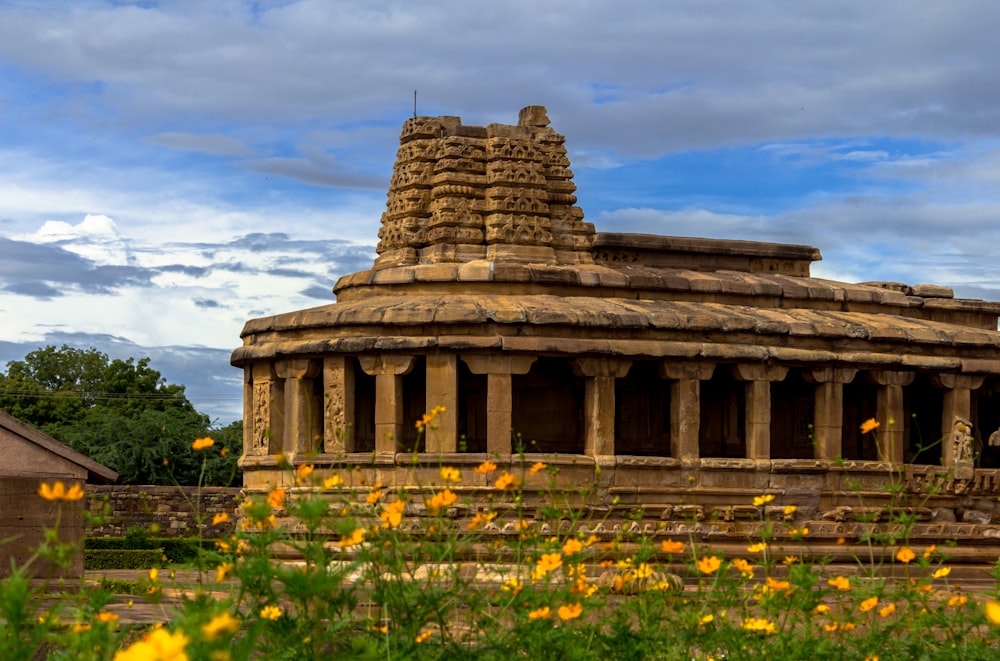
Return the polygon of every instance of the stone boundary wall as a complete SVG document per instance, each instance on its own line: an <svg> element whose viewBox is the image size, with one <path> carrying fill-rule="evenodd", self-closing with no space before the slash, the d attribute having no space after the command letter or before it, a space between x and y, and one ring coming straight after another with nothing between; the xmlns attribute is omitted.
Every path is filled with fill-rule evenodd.
<svg viewBox="0 0 1000 661"><path fill-rule="evenodd" d="M99 515L107 502L110 506L110 523L98 527L88 526L85 534L90 537L112 537L121 536L132 527L144 528L151 537L193 537L197 535L195 516L192 504L199 501L206 525L202 535L206 538L216 538L231 532L236 518L236 509L241 489L224 487L202 487L200 491L195 487L122 485L100 485L88 484L86 488L88 509L92 514ZM212 518L218 513L228 513L230 520L227 524L211 525Z"/></svg>

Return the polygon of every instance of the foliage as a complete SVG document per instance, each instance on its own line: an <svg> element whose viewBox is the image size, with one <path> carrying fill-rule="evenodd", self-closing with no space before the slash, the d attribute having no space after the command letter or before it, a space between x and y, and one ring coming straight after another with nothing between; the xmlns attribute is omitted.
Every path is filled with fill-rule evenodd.
<svg viewBox="0 0 1000 661"><path fill-rule="evenodd" d="M50 346L30 352L23 360L9 362L6 373L0 373L0 408L118 472L121 484L196 485L204 467L204 484L229 485L236 473L236 462L242 451L242 422L236 422L221 428L213 428L210 419L197 411L184 395L184 386L167 383L158 371L150 367L150 358L111 359L95 348L77 349L65 345L61 348ZM220 452L204 466L188 452L190 439L210 435L215 436Z"/></svg>
<svg viewBox="0 0 1000 661"><path fill-rule="evenodd" d="M166 658L243 660L343 658L396 659L720 659L995 659L1000 613L996 590L968 594L952 579L946 551L907 544L908 519L895 517L883 528L893 534L869 538L871 553L853 566L833 566L803 553L781 553L781 540L806 538L810 531L793 525L794 506L769 493L752 498L761 533L744 547L723 552L696 539L636 527L597 537L586 530L582 502L556 489L556 467L515 461L509 472L488 461L464 477L458 468L416 466L413 475L433 475L425 483L396 490L354 479L358 471L330 472L307 463L286 464L285 486L245 500L237 532L216 542L209 585L185 586L168 622L138 632L117 624L108 591L87 589L55 601L41 599L19 571L0 583L0 658L17 660L46 654L51 658L97 659ZM528 513L524 486L534 478L550 484L543 506ZM158 600L169 585L154 568L139 581L149 599ZM488 503L459 495L475 490L493 495ZM292 549L298 561L278 562Z"/></svg>
<svg viewBox="0 0 1000 661"><path fill-rule="evenodd" d="M136 549L147 550L156 549L159 557L166 558L165 564L181 564L194 562L202 551L209 551L214 547L210 541L187 538L174 538L152 537L145 535L139 540L122 537L86 538L85 543L85 553L98 550L132 550Z"/></svg>
<svg viewBox="0 0 1000 661"><path fill-rule="evenodd" d="M164 549L84 549L84 567L89 570L96 569L130 569L147 568L160 565L164 556Z"/></svg>

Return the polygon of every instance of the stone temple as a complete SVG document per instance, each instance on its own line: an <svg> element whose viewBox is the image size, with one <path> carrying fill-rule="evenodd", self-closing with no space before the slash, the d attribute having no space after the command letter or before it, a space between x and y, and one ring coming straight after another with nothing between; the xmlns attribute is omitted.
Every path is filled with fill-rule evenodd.
<svg viewBox="0 0 1000 661"><path fill-rule="evenodd" d="M488 478L470 470L487 458L514 472L539 460L559 467L558 485L594 514L594 531L610 533L625 525L672 535L687 530L718 543L743 541L760 516L753 496L775 494L767 516L781 518L784 504L797 504L794 520L808 526L810 544L856 541L899 506L916 517L911 542L959 540L958 557L996 559L987 549L1000 541L1000 446L1000 392L1000 303L955 298L946 286L881 282L849 284L810 277L810 264L822 258L815 247L759 242L596 232L578 205L564 137L551 128L543 106L524 107L516 125L464 126L458 117L415 117L404 122L373 266L336 282L336 303L247 321L231 364L244 370L244 486L249 494L293 481L278 458L394 488L427 484L441 463L465 469L457 491L471 504L504 498ZM525 476L528 507L545 502L547 475ZM424 436L413 423L440 405L445 409ZM861 433L860 424L872 418L881 424L875 433ZM904 488L894 503L884 487L894 481Z"/></svg>

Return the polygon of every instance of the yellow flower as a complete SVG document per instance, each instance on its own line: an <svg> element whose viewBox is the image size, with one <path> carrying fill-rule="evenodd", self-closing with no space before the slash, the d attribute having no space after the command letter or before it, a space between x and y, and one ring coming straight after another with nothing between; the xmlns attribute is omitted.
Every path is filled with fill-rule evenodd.
<svg viewBox="0 0 1000 661"><path fill-rule="evenodd" d="M777 628L775 624L763 618L755 618L752 617L744 619L741 626L744 630L755 632L761 632L769 635L777 632Z"/></svg>
<svg viewBox="0 0 1000 661"><path fill-rule="evenodd" d="M496 470L497 470L497 466L491 461L485 461L474 469L473 472L479 474L487 474Z"/></svg>
<svg viewBox="0 0 1000 661"><path fill-rule="evenodd" d="M529 620L549 619L551 616L551 611L550 607L546 606L534 610L528 613Z"/></svg>
<svg viewBox="0 0 1000 661"><path fill-rule="evenodd" d="M365 530L361 528L357 528L350 534L342 537L338 542L339 548L347 548L351 546L357 545L363 542L365 535Z"/></svg>
<svg viewBox="0 0 1000 661"><path fill-rule="evenodd" d="M787 566L797 563L799 559L795 556L788 555L790 556L786 556L783 560L783 564Z"/></svg>
<svg viewBox="0 0 1000 661"><path fill-rule="evenodd" d="M763 542L759 542L748 547L747 551L751 553L756 553L765 551L767 548L767 544Z"/></svg>
<svg viewBox="0 0 1000 661"><path fill-rule="evenodd" d="M829 606L825 604L818 604L814 609L815 614L829 614L831 610Z"/></svg>
<svg viewBox="0 0 1000 661"><path fill-rule="evenodd" d="M495 482L495 486L500 489L515 489L520 485L520 480L512 474L504 471Z"/></svg>
<svg viewBox="0 0 1000 661"><path fill-rule="evenodd" d="M125 649L116 652L113 661L188 661L188 656L184 650L189 640L182 632L171 633L163 628L155 628L143 638Z"/></svg>
<svg viewBox="0 0 1000 661"><path fill-rule="evenodd" d="M520 593L524 587L522 582L516 579L508 579L502 586L502 590L512 593L514 596Z"/></svg>
<svg viewBox="0 0 1000 661"><path fill-rule="evenodd" d="M714 614L706 614L700 618L698 624L703 625L710 623L714 620Z"/></svg>
<svg viewBox="0 0 1000 661"><path fill-rule="evenodd" d="M992 624L1000 626L1000 602L991 600L984 603L984 613L986 617Z"/></svg>
<svg viewBox="0 0 1000 661"><path fill-rule="evenodd" d="M546 464L542 462L537 462L530 467L529 472L531 475L535 475L546 468Z"/></svg>
<svg viewBox="0 0 1000 661"><path fill-rule="evenodd" d="M571 538L566 541L562 548L563 553L566 555L571 555L580 551L584 548L583 544L579 540Z"/></svg>
<svg viewBox="0 0 1000 661"><path fill-rule="evenodd" d="M324 489L331 489L339 486L343 484L344 482L342 477L335 474L323 480L322 484Z"/></svg>
<svg viewBox="0 0 1000 661"><path fill-rule="evenodd" d="M732 564L744 577L752 579L753 577L753 567L747 560L740 558L732 560Z"/></svg>
<svg viewBox="0 0 1000 661"><path fill-rule="evenodd" d="M281 609L275 605L267 605L260 610L259 616L263 619L274 621L279 619L282 615Z"/></svg>
<svg viewBox="0 0 1000 661"><path fill-rule="evenodd" d="M684 546L683 542L672 540L665 540L661 542L661 551L668 554L679 554L684 552Z"/></svg>
<svg viewBox="0 0 1000 661"><path fill-rule="evenodd" d="M233 634L239 629L240 621L227 612L224 612L212 618L207 624L202 626L202 631L206 640L212 640L221 633L228 633Z"/></svg>
<svg viewBox="0 0 1000 661"><path fill-rule="evenodd" d="M866 434L878 428L880 424L876 419L872 418L867 420L860 425L860 429L862 434Z"/></svg>
<svg viewBox="0 0 1000 661"><path fill-rule="evenodd" d="M955 607L963 606L967 603L968 599L965 595L956 595L949 598L948 602L948 606Z"/></svg>
<svg viewBox="0 0 1000 661"><path fill-rule="evenodd" d="M559 568L562 564L562 558L560 553L555 552L553 553L543 554L538 561L536 570L542 575Z"/></svg>
<svg viewBox="0 0 1000 661"><path fill-rule="evenodd" d="M935 571L931 576L936 579L945 577L949 575L951 571L951 567L941 567Z"/></svg>
<svg viewBox="0 0 1000 661"><path fill-rule="evenodd" d="M112 612L106 611L102 611L96 614L96 619L101 622L108 623L117 622L119 618L118 614Z"/></svg>
<svg viewBox="0 0 1000 661"><path fill-rule="evenodd" d="M383 506L383 510L380 514L380 517L383 522L383 527L395 528L400 525L405 508L405 501L397 500Z"/></svg>
<svg viewBox="0 0 1000 661"><path fill-rule="evenodd" d="M753 501L754 506L759 507L771 502L775 499L775 495L771 494L766 494L759 496L755 497Z"/></svg>
<svg viewBox="0 0 1000 661"><path fill-rule="evenodd" d="M57 481L50 485L46 483L41 483L38 493L43 499L50 501L65 501L70 502L79 500L84 497L84 492L82 487L77 483L67 489L62 481Z"/></svg>
<svg viewBox="0 0 1000 661"><path fill-rule="evenodd" d="M282 488L275 488L268 494L267 499L268 504L273 508L278 508L283 505L286 494L286 490Z"/></svg>
<svg viewBox="0 0 1000 661"><path fill-rule="evenodd" d="M877 606L879 602L879 598L876 596L872 596L862 601L858 609L862 612L867 612L871 610Z"/></svg>
<svg viewBox="0 0 1000 661"><path fill-rule="evenodd" d="M468 525L468 530L475 530L481 526L486 524L496 518L497 513L493 512L487 513L476 513Z"/></svg>
<svg viewBox="0 0 1000 661"><path fill-rule="evenodd" d="M789 516L793 515L797 510L797 506L793 505L786 505L783 510L784 515Z"/></svg>
<svg viewBox="0 0 1000 661"><path fill-rule="evenodd" d="M373 504L377 503L382 496L382 487L381 483L377 483L371 487L370 491L365 500L369 504Z"/></svg>
<svg viewBox="0 0 1000 661"><path fill-rule="evenodd" d="M852 587L849 579L841 575L839 575L834 578L826 580L830 586L842 591L850 591Z"/></svg>
<svg viewBox="0 0 1000 661"><path fill-rule="evenodd" d="M559 607L557 612L560 619L565 621L579 617L583 611L582 603L574 603Z"/></svg>
<svg viewBox="0 0 1000 661"><path fill-rule="evenodd" d="M154 567L149 570L148 575L150 581L155 583L158 579L158 569Z"/></svg>
<svg viewBox="0 0 1000 661"><path fill-rule="evenodd" d="M210 447L214 445L214 441L211 437L197 438L192 444L192 450L198 451Z"/></svg>
<svg viewBox="0 0 1000 661"><path fill-rule="evenodd" d="M452 492L449 488L445 488L444 490L434 495L431 499L427 501L427 508L432 514L436 514L440 508L449 506L455 503L457 499L457 495Z"/></svg>
<svg viewBox="0 0 1000 661"><path fill-rule="evenodd" d="M227 562L223 562L217 566L217 570L216 581L220 583L226 580L226 579L232 571L235 566L231 563Z"/></svg>
<svg viewBox="0 0 1000 661"><path fill-rule="evenodd" d="M222 512L216 514L213 518L212 524L217 525L228 522L230 518L227 512Z"/></svg>
<svg viewBox="0 0 1000 661"><path fill-rule="evenodd" d="M300 464L296 470L296 483L304 483L314 471L314 466L311 464Z"/></svg>
<svg viewBox="0 0 1000 661"><path fill-rule="evenodd" d="M447 482L452 482L457 483L461 481L460 471L452 467L441 467L440 474L441 479Z"/></svg>
<svg viewBox="0 0 1000 661"><path fill-rule="evenodd" d="M879 659L878 655L874 655L870 656L866 656L864 661L879 661Z"/></svg>
<svg viewBox="0 0 1000 661"><path fill-rule="evenodd" d="M896 554L896 559L905 564L910 562L916 558L916 554L908 547L901 547Z"/></svg>
<svg viewBox="0 0 1000 661"><path fill-rule="evenodd" d="M414 638L415 643L420 644L428 640L433 634L433 630L428 630L423 632L418 635Z"/></svg>
<svg viewBox="0 0 1000 661"><path fill-rule="evenodd" d="M711 574L717 571L721 565L721 559L716 556L705 556L697 561L697 568L704 574Z"/></svg>

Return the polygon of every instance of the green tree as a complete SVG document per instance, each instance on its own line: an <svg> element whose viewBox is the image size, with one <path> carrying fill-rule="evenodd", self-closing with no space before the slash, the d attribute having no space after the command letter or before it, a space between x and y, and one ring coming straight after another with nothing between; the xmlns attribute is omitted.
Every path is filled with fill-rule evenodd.
<svg viewBox="0 0 1000 661"><path fill-rule="evenodd" d="M6 373L0 373L0 408L117 471L122 484L196 484L202 475L202 460L207 459L204 471L204 484L230 484L236 475L236 462L242 451L242 422L214 429L208 416L199 413L187 399L182 385L168 384L159 372L151 367L149 358L110 359L95 348L77 349L65 345L61 348L50 346L30 352L23 360L9 362ZM210 451L195 454L190 447L193 439L211 435L217 441Z"/></svg>

